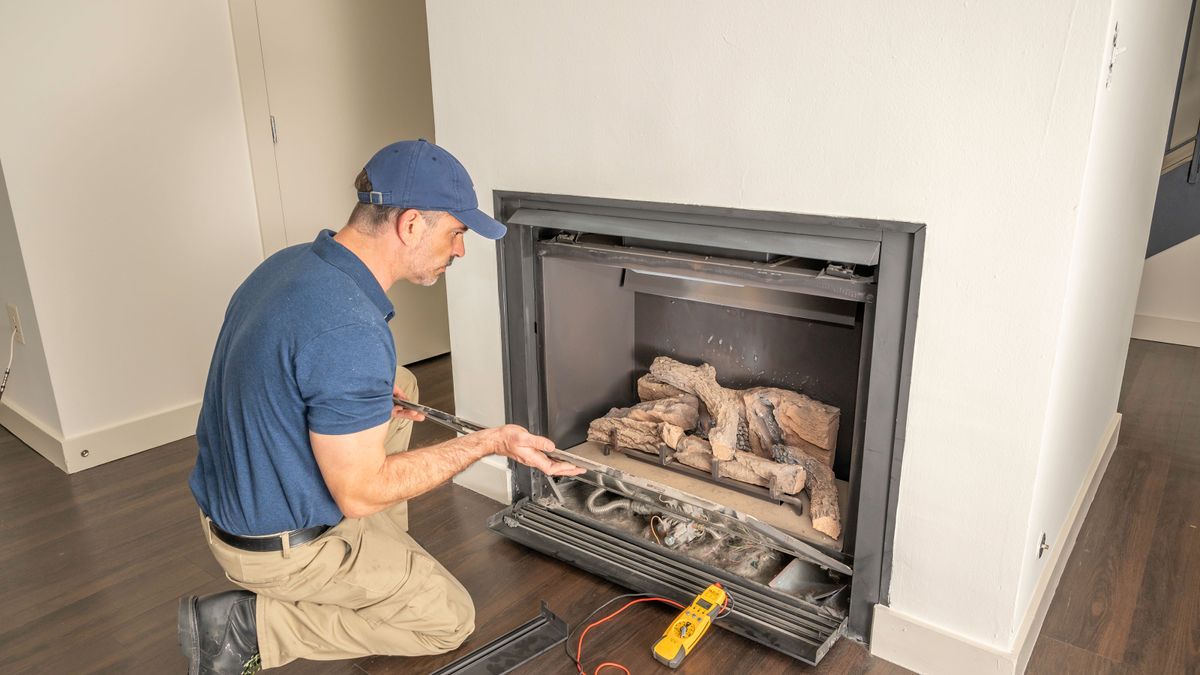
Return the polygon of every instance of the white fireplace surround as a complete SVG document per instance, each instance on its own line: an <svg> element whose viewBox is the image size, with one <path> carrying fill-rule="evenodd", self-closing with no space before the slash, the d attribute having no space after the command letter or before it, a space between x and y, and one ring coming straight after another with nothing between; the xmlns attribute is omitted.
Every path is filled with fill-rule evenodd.
<svg viewBox="0 0 1200 675"><path fill-rule="evenodd" d="M770 1L736 8L720 2L602 3L443 1L427 3L437 138L470 168L481 203L490 207L494 189L925 222L927 236L890 594L872 649L904 666L951 670L956 655L1000 654L994 673L1021 670L1075 533L1115 437L1114 417L1188 9L1186 0L988 3L822 4ZM494 248L474 236L448 277L456 399L459 414L493 424L504 419ZM484 491L503 490L503 469L493 463L463 476ZM900 643L914 634L891 619L926 628L928 651L919 662ZM1122 53L1109 74L1113 27L1119 22ZM1051 554L1036 556L1044 532Z"/></svg>

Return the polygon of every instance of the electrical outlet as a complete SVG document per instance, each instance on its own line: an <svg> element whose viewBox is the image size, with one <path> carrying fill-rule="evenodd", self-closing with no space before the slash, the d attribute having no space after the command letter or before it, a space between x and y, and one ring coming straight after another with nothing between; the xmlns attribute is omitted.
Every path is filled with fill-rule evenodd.
<svg viewBox="0 0 1200 675"><path fill-rule="evenodd" d="M25 344L24 334L23 333L20 322L19 314L16 306L12 304L7 304L7 313L10 325L10 327L16 329L15 339L17 343Z"/></svg>

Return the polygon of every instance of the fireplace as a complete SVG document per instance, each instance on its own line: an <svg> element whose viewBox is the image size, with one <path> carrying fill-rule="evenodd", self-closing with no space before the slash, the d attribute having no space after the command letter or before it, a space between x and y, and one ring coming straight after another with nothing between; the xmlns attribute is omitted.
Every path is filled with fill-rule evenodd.
<svg viewBox="0 0 1200 675"><path fill-rule="evenodd" d="M492 518L488 525L505 536L635 590L688 600L712 581L721 581L735 598L732 614L716 624L809 663L817 663L840 636L867 637L874 604L886 603L924 230L912 223L504 192L496 194L495 213L511 230L498 248L508 419L549 437L588 473L555 481L516 465L512 505ZM826 445L842 527L835 537L813 527L811 490L788 493L773 479L760 485L731 478L726 464L686 465L668 444L634 450L589 436L589 425L612 409L639 402L638 383L660 356L683 364L712 366L721 387L733 392L765 387L799 393L838 411L838 422Z"/></svg>

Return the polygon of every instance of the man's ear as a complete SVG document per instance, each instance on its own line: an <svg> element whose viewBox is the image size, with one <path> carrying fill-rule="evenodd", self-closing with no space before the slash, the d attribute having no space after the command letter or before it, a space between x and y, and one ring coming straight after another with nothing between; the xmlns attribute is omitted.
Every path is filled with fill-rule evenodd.
<svg viewBox="0 0 1200 675"><path fill-rule="evenodd" d="M420 211L414 209L406 209L398 214L393 225L397 235L406 246L416 241L419 235L416 230L419 226Z"/></svg>

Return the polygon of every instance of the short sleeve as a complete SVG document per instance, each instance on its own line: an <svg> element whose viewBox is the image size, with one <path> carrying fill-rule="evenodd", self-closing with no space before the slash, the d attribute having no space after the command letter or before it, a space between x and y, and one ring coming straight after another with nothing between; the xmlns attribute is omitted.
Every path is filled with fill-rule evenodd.
<svg viewBox="0 0 1200 675"><path fill-rule="evenodd" d="M338 435L354 433L378 426L390 420L393 407L392 396L395 369L394 350L385 331L371 325L353 324L328 331L314 338L301 348L295 359L296 377L301 397L305 405L308 428L316 433Z"/></svg>

